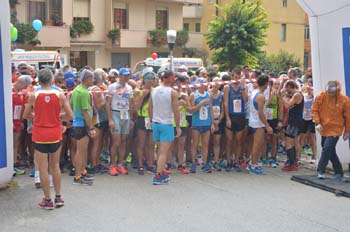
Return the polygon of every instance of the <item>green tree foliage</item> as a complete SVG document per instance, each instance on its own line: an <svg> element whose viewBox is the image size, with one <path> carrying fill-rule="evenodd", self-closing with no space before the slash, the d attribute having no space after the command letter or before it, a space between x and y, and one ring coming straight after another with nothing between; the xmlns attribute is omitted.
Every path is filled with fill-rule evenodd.
<svg viewBox="0 0 350 232"><path fill-rule="evenodd" d="M38 32L34 30L34 29L31 24L17 23L19 24L14 24L18 31L18 38L16 42L16 43L25 44L29 44L34 46L39 44L41 43L40 40L37 39L37 36Z"/></svg>
<svg viewBox="0 0 350 232"><path fill-rule="evenodd" d="M300 59L295 56L295 54L289 53L288 52L284 50L280 50L277 54L265 55L261 56L259 62L261 69L273 71L277 72L282 71L286 71L290 68L295 67L299 67L301 66Z"/></svg>
<svg viewBox="0 0 350 232"><path fill-rule="evenodd" d="M241 0L233 0L232 4L219 9L219 15L216 19L209 23L208 33L206 35L207 43L210 49L214 51L213 62L219 64L221 68L232 69L237 66L250 65L252 68L258 64L258 60L257 56L261 53L261 48L265 43L266 31L269 25L267 13L265 9L263 8L261 0L253 0L245 3Z"/></svg>

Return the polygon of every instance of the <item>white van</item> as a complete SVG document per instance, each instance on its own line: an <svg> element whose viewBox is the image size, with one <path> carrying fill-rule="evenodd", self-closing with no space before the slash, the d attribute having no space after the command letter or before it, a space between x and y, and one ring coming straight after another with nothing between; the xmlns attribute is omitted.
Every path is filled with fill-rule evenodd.
<svg viewBox="0 0 350 232"><path fill-rule="evenodd" d="M11 62L15 64L16 68L17 67L19 63L26 63L26 64L35 66L38 71L40 67L44 66L57 67L55 68L61 67L65 64L66 58L66 56L61 54L56 51L26 51L19 49L14 50L16 51L11 52Z"/></svg>
<svg viewBox="0 0 350 232"><path fill-rule="evenodd" d="M202 59L198 58L181 58L175 57L174 56L173 61L175 71L176 73L180 66L185 65L188 69L190 71L195 71L199 69L201 67L203 67L203 63ZM158 58L154 60L151 58L147 58L145 61L146 65L153 68L154 72L157 72L160 68L164 69L169 68L170 60L170 58Z"/></svg>

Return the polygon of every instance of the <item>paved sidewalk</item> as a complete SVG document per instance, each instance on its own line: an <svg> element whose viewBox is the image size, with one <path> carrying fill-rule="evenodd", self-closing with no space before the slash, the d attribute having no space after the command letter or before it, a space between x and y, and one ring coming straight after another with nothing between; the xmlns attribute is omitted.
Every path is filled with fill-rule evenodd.
<svg viewBox="0 0 350 232"><path fill-rule="evenodd" d="M63 173L62 194L66 205L62 208L49 211L36 208L36 204L42 197L42 192L34 187L34 179L27 176L15 177L19 188L0 191L0 231L28 232L55 231L59 232L72 231L106 231L110 232L137 231L147 232L152 231L189 231L193 232L200 231L223 232L227 231L268 232L281 231L286 232L299 231L316 232L349 231L350 210L350 199L337 197L330 193L290 181L291 173L283 173L278 169L264 168L268 171L266 176L260 176L244 173L228 173L224 172L208 174L201 173L191 174L185 176L178 173L171 175L172 179L168 186L152 186L151 181L152 175L139 176L134 170L127 176L112 177L107 175L97 175L94 186L80 186L72 185L72 178ZM310 170L302 169L299 174L309 174Z"/></svg>

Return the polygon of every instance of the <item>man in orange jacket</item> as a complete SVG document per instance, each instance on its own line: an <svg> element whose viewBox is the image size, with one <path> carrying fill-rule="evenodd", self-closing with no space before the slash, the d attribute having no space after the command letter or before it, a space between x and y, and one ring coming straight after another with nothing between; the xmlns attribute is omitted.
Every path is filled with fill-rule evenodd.
<svg viewBox="0 0 350 232"><path fill-rule="evenodd" d="M322 138L321 144L322 146L322 151L320 160L317 169L319 179L325 179L325 171L329 161L331 161L334 169L336 179L343 180L343 171L342 166L336 153L336 145L339 139L339 137L343 135L343 139L346 140L349 138L350 128L350 101L348 97L341 93L341 84L337 81L329 81L326 88L326 91L320 93L316 98L312 108L312 112L313 122L315 123L317 131L321 134Z"/></svg>

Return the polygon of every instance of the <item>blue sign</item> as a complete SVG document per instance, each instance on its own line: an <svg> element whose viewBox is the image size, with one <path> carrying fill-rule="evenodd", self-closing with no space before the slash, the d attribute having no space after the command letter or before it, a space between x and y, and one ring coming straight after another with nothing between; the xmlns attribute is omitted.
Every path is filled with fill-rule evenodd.
<svg viewBox="0 0 350 232"><path fill-rule="evenodd" d="M7 166L7 162L6 133L5 110L4 82L4 78L12 78L10 77L6 77L4 73L3 65L9 65L10 67L10 64L4 64L3 61L2 45L2 41L1 24L0 26L0 129L0 158L0 168L8 167Z"/></svg>
<svg viewBox="0 0 350 232"><path fill-rule="evenodd" d="M349 98L350 96L350 28L344 28L342 29L343 41L343 49L344 65L344 69L345 87L346 94ZM349 139L349 148L350 146L350 137Z"/></svg>

